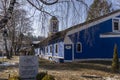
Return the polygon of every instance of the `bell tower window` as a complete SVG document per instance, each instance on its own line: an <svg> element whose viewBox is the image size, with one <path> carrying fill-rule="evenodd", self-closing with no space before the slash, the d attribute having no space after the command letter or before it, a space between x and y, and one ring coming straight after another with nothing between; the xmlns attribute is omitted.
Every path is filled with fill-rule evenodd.
<svg viewBox="0 0 120 80"><path fill-rule="evenodd" d="M59 26L59 22L57 18L58 17L52 16L52 18L50 20L49 33L49 35L53 34L57 32L58 32Z"/></svg>

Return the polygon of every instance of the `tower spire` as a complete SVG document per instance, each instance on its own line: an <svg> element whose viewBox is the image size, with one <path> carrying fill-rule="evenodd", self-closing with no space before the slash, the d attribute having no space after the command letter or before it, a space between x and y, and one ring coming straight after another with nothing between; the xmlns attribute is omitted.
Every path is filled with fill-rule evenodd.
<svg viewBox="0 0 120 80"><path fill-rule="evenodd" d="M51 20L50 18L50 23L48 36L49 36L57 32L58 32L59 26L59 22L56 16L52 16Z"/></svg>

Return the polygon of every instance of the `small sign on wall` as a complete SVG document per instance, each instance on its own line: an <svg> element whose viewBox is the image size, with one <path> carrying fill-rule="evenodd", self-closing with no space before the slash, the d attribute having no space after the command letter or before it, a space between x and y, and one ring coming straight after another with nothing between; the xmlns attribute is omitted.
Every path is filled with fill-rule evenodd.
<svg viewBox="0 0 120 80"><path fill-rule="evenodd" d="M71 49L71 46L66 46L65 48L67 49Z"/></svg>
<svg viewBox="0 0 120 80"><path fill-rule="evenodd" d="M21 79L22 77L22 80L35 80L36 76L38 73L38 57L36 56L20 56L19 61L19 74Z"/></svg>

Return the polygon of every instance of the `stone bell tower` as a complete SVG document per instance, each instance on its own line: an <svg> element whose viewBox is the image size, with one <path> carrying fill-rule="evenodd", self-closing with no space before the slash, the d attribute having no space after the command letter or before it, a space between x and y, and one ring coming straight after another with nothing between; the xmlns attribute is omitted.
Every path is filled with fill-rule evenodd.
<svg viewBox="0 0 120 80"><path fill-rule="evenodd" d="M57 32L58 32L59 28L59 22L57 18L58 17L52 16L51 20L50 18L50 23L48 36L49 36Z"/></svg>

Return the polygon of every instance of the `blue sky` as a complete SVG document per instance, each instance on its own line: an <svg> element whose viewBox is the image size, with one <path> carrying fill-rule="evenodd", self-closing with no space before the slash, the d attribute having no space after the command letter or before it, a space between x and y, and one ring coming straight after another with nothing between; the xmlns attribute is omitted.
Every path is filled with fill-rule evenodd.
<svg viewBox="0 0 120 80"><path fill-rule="evenodd" d="M85 10L84 5L81 4L77 2L77 3L74 4L75 7L77 12L75 12L75 10L73 6L74 5L70 3L69 8L69 14L68 16L67 9L67 5L65 2L63 6L63 4L58 4L50 6L45 6L46 11L47 11L53 14L53 15L58 17L59 23L59 31L63 30L70 27L71 26L79 23L84 22L86 13ZM34 35L36 36L40 35L43 36L47 36L49 24L49 21L51 17L50 15L47 20L46 20L44 24L46 25L41 29L42 26L40 25L42 24L41 21L40 17L40 13L41 12L37 11L36 12L33 19L34 23L32 26L33 26L35 31L34 30ZM30 7L29 10L30 8L29 13L30 11L32 15L34 12L34 8ZM86 0L86 1L88 4L89 5L93 2L90 0ZM78 17L79 15L79 19Z"/></svg>
<svg viewBox="0 0 120 80"><path fill-rule="evenodd" d="M85 6L77 2L74 3L76 4L71 4L69 5L69 9L66 7L68 6L65 2L63 6L63 4L58 4L50 6L44 6L46 10L47 11L51 13L51 14L58 17L59 23L59 31L63 30L72 26L72 25L76 25L77 24L85 21L86 15L86 11ZM44 18L40 18L43 16L39 16L42 14L38 11L34 9L36 8L34 8L28 4L26 5L29 5L25 7L27 11L28 10L30 12L30 16L34 14L34 16L31 20L33 21L33 23L32 27L34 28L34 32L33 35L38 36L47 36L49 24L50 16L45 17L48 18L42 23L46 25L42 26L41 20ZM119 3L116 2L120 0L109 0L107 1L112 1L113 5L113 6L115 9L119 9L119 6L115 6ZM85 0L88 5L91 5L93 1L94 0ZM68 9L69 14L68 16L67 11ZM72 6L74 5L75 7ZM35 11L35 15L34 13ZM78 12L75 12L76 11Z"/></svg>

